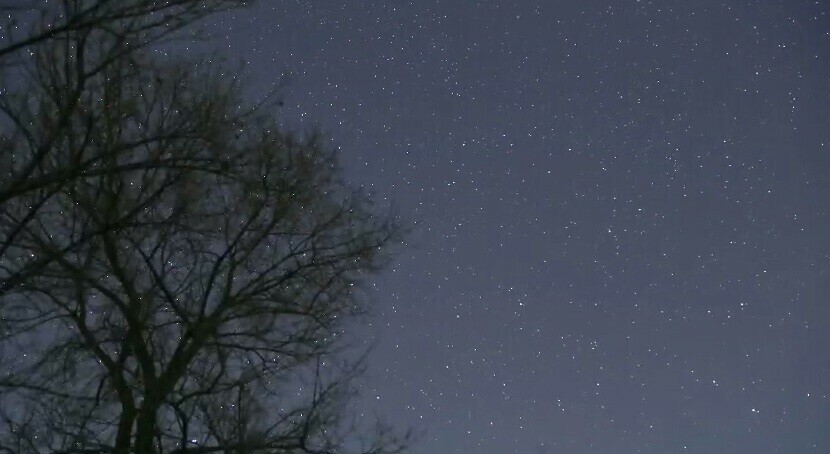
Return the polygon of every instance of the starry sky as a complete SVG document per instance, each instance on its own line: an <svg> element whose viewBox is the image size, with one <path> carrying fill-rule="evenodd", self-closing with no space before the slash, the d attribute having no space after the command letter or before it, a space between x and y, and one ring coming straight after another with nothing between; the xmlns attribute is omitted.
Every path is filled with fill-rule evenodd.
<svg viewBox="0 0 830 454"><path fill-rule="evenodd" d="M830 113L830 4L824 0L401 1L265 0L252 9L215 17L206 27L219 56L249 62L245 70L252 98L285 81L282 121L299 131L319 126L340 149L347 177L389 199L415 227L409 243L384 274L373 280L367 295L376 304L370 335L377 344L357 407L368 419L375 414L423 433L412 453L552 454L559 453L830 453Z"/></svg>

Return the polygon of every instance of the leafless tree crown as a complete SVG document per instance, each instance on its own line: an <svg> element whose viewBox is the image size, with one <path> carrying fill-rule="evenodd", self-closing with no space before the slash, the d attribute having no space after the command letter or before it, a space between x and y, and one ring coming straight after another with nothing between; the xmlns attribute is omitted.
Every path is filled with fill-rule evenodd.
<svg viewBox="0 0 830 454"><path fill-rule="evenodd" d="M351 379L360 367L346 367L332 358L349 317L363 310L356 295L359 284L382 265L390 247L400 241L400 226L364 193L341 182L334 155L323 150L317 137L299 139L279 130L261 106L245 106L236 82L208 65L162 63L149 55L146 48L213 12L241 5L244 1L151 0L49 2L31 15L29 35L8 32L0 52L5 77L15 78L0 100L3 115L0 151L0 453L126 452L329 453L351 449L369 453L399 452L403 445L379 425L378 436L363 440L356 435L360 425L345 413Z"/></svg>

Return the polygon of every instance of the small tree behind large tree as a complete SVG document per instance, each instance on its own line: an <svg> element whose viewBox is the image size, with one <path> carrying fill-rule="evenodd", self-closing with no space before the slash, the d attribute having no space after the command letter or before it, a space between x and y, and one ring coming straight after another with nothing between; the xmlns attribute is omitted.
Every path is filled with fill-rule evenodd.
<svg viewBox="0 0 830 454"><path fill-rule="evenodd" d="M0 224L0 452L216 452L329 453L351 448L370 453L398 452L402 445L383 431L363 441L345 408L351 389L348 381L360 369L335 359L349 319L364 310L357 296L360 282L377 270L401 234L395 219L374 205L367 195L342 183L334 155L323 150L317 137L298 139L279 130L262 106L246 107L236 83L211 65L163 61L148 56L148 43L200 15L155 25L151 33L129 24L153 22L160 14L152 8L127 16L104 16L95 26L65 25L59 34L38 28L24 46L31 54L13 69L28 76L21 92L4 94L2 110L6 113L0 152L3 167ZM79 12L132 4L185 14L202 3L217 8L240 2L100 1L62 3Z"/></svg>

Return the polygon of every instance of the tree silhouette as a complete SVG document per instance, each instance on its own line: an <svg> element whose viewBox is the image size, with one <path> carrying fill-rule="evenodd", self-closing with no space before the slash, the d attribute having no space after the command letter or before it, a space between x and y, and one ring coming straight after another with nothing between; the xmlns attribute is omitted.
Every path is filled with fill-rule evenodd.
<svg viewBox="0 0 830 454"><path fill-rule="evenodd" d="M0 257L5 254L22 230L28 227L42 206L70 180L87 176L97 157L81 152L90 146L85 131L102 119L103 109L95 107L92 97L100 94L100 85L109 84L124 71L153 71L145 65L136 65L136 59L145 56L148 49L172 39L182 39L180 31L191 28L208 15L242 6L250 2L246 0L70 0L43 2L32 2L28 0L9 0L0 4L0 24L5 42L0 43L0 110L4 127L0 139L0 226L4 234L0 239ZM21 261L0 277L0 295L53 258L40 257L35 260ZM28 198L27 210L11 213L5 208L14 198ZM145 141L161 140L166 138L146 136ZM134 147L142 144L122 143L122 147ZM109 152L120 153L122 149L113 149Z"/></svg>
<svg viewBox="0 0 830 454"><path fill-rule="evenodd" d="M363 361L348 363L337 357L349 320L364 310L359 298L360 282L378 270L402 234L395 218L374 204L368 195L342 182L334 154L325 152L317 135L302 140L278 129L265 104L245 106L236 80L209 63L154 59L148 47L205 15L243 2L223 1L118 1L65 1L62 20L35 28L31 35L0 49L0 58L25 49L30 55L6 69L21 80L15 93L4 93L1 109L6 115L0 147L0 168L5 169L0 196L0 452L279 453L400 452L405 442L381 425L365 439L358 434L366 426L345 411Z"/></svg>

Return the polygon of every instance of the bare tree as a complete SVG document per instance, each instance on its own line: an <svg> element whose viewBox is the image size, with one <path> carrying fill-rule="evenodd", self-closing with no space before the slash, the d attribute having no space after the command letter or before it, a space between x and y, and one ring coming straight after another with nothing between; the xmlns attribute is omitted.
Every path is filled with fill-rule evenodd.
<svg viewBox="0 0 830 454"><path fill-rule="evenodd" d="M10 119L0 144L0 168L6 169L0 219L0 452L278 453L399 452L404 445L383 426L364 441L357 436L365 422L349 417L347 405L361 361L349 365L336 356L350 319L364 310L358 297L361 281L381 267L390 248L399 242L401 230L394 218L372 203L370 196L341 182L334 155L323 150L318 137L299 139L279 130L262 106L245 107L236 82L209 65L161 62L142 50L147 41L113 52L110 40L87 35L111 32L106 20L93 27L75 25L57 34L23 42L34 51L22 68L31 83L26 91L4 97L2 108ZM114 5L223 4L235 2L135 1L100 1L62 3L77 8L110 8ZM160 25L151 37L164 36L167 25ZM146 36L140 31L127 41ZM115 29L126 19L117 16Z"/></svg>
<svg viewBox="0 0 830 454"><path fill-rule="evenodd" d="M0 256L4 255L21 230L26 228L41 208L63 185L76 178L84 178L97 157L87 155L84 130L101 120L102 109L89 109L92 96L99 93L98 87L109 83L122 72L136 70L135 59L145 51L177 36L177 32L191 28L207 15L245 5L247 0L45 0L37 3L29 0L7 0L0 2L0 26L5 41L0 45L0 110L3 129L0 135L0 224ZM15 267L15 272L0 276L0 295L51 258L41 257ZM29 208L13 218L5 208L11 200L19 197L30 198ZM113 147L109 152L118 153L136 144L123 143L121 148ZM161 138L147 136L144 140L157 140ZM31 198L32 193L38 193L40 197Z"/></svg>

